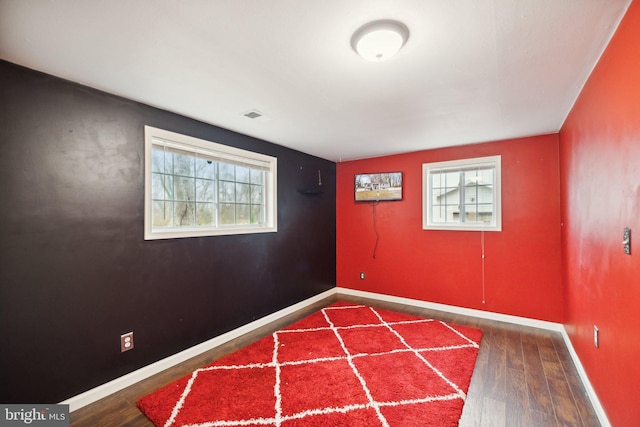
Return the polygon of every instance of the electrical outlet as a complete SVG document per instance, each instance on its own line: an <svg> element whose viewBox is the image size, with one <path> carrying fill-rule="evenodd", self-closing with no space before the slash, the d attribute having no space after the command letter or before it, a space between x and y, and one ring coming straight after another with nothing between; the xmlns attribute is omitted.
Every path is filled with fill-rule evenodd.
<svg viewBox="0 0 640 427"><path fill-rule="evenodd" d="M134 332L131 332L121 335L121 352L124 352L130 350L134 348L133 333Z"/></svg>
<svg viewBox="0 0 640 427"><path fill-rule="evenodd" d="M597 348L599 348L599 330L597 326L595 325L594 324L593 334L594 346Z"/></svg>
<svg viewBox="0 0 640 427"><path fill-rule="evenodd" d="M360 278L361 280L365 280L365 272L360 272Z"/></svg>

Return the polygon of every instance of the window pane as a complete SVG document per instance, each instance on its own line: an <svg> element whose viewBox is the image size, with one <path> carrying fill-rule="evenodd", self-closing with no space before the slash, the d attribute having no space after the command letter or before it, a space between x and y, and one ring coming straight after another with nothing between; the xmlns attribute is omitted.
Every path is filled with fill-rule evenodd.
<svg viewBox="0 0 640 427"><path fill-rule="evenodd" d="M166 196L165 195L165 189L164 184L165 180L165 176L157 173L152 173L152 199L157 200L164 200Z"/></svg>
<svg viewBox="0 0 640 427"><path fill-rule="evenodd" d="M483 185L492 185L494 182L495 170L493 169L482 169L477 172L478 179L478 184Z"/></svg>
<svg viewBox="0 0 640 427"><path fill-rule="evenodd" d="M189 177L195 176L195 156L183 154L173 153L174 163L174 175L191 176Z"/></svg>
<svg viewBox="0 0 640 427"><path fill-rule="evenodd" d="M252 205L251 208L251 223L254 224L259 224L264 222L264 216L262 206L258 205Z"/></svg>
<svg viewBox="0 0 640 427"><path fill-rule="evenodd" d="M481 203L492 203L493 201L493 187L491 186L481 186L478 190L478 202Z"/></svg>
<svg viewBox="0 0 640 427"><path fill-rule="evenodd" d="M459 212L460 210L458 205L444 205L435 207L433 211L434 217L433 222L445 223L452 222L458 223L460 221L460 217Z"/></svg>
<svg viewBox="0 0 640 427"><path fill-rule="evenodd" d="M174 168L174 158L173 154L169 152L165 152L164 157L164 172L168 174L173 174Z"/></svg>
<svg viewBox="0 0 640 427"><path fill-rule="evenodd" d="M235 178L236 182L249 183L250 181L250 170L248 167L236 166L235 169L236 174Z"/></svg>
<svg viewBox="0 0 640 427"><path fill-rule="evenodd" d="M251 185L251 203L254 204L262 204L263 202L263 187L258 185Z"/></svg>
<svg viewBox="0 0 640 427"><path fill-rule="evenodd" d="M433 190L432 191L432 197L431 195L432 204L436 206L444 204L443 190L439 189L435 189Z"/></svg>
<svg viewBox="0 0 640 427"><path fill-rule="evenodd" d="M152 208L153 214L152 223L154 227L169 227L173 226L173 217L172 212L173 202L155 201L152 204Z"/></svg>
<svg viewBox="0 0 640 427"><path fill-rule="evenodd" d="M196 176L200 178L215 179L215 173L216 163L211 160L200 158L196 158Z"/></svg>
<svg viewBox="0 0 640 427"><path fill-rule="evenodd" d="M164 157L165 159L165 154L163 149L157 149L153 148L152 151L152 171L160 173L165 172L165 164Z"/></svg>
<svg viewBox="0 0 640 427"><path fill-rule="evenodd" d="M444 186L449 187L458 187L460 184L460 172L456 171L454 172L448 172L444 173Z"/></svg>
<svg viewBox="0 0 640 427"><path fill-rule="evenodd" d="M248 184L238 184L240 183L236 184L236 202L239 203L244 203L248 204L250 201L250 185Z"/></svg>
<svg viewBox="0 0 640 427"><path fill-rule="evenodd" d="M236 198L235 197L235 183L223 181L219 183L219 200L222 202L235 202Z"/></svg>
<svg viewBox="0 0 640 427"><path fill-rule="evenodd" d="M220 204L220 223L225 225L235 224L235 204Z"/></svg>
<svg viewBox="0 0 640 427"><path fill-rule="evenodd" d="M432 218L433 222L444 222L446 219L446 211L444 206L440 205L436 206L432 206Z"/></svg>
<svg viewBox="0 0 640 427"><path fill-rule="evenodd" d="M174 178L175 187L175 201L195 201L195 190L194 186L195 182L194 178L179 177Z"/></svg>
<svg viewBox="0 0 640 427"><path fill-rule="evenodd" d="M477 200L477 186L474 184L470 185L466 185L465 188L465 203L476 202Z"/></svg>
<svg viewBox="0 0 640 427"><path fill-rule="evenodd" d="M446 193L445 196L446 204L459 204L460 200L460 188L458 187L449 187L445 188Z"/></svg>
<svg viewBox="0 0 640 427"><path fill-rule="evenodd" d="M174 179L173 175L165 175L164 178L164 188L165 194L164 198L167 200L174 200Z"/></svg>
<svg viewBox="0 0 640 427"><path fill-rule="evenodd" d="M477 211L477 206L474 204L469 204L465 205L465 217L464 215L465 222L477 222L478 218Z"/></svg>
<svg viewBox="0 0 640 427"><path fill-rule="evenodd" d="M234 181L235 179L235 166L230 164L224 163L219 163L219 179L221 180Z"/></svg>
<svg viewBox="0 0 640 427"><path fill-rule="evenodd" d="M197 225L200 226L211 226L215 225L215 204L211 203L197 203L196 217Z"/></svg>
<svg viewBox="0 0 640 427"><path fill-rule="evenodd" d="M238 204L240 205L236 205L236 224L249 224L250 222L250 206L246 204Z"/></svg>
<svg viewBox="0 0 640 427"><path fill-rule="evenodd" d="M264 172L261 170L255 169L251 169L250 176L250 182L253 184L257 184L262 185L264 181Z"/></svg>
<svg viewBox="0 0 640 427"><path fill-rule="evenodd" d="M438 188L442 186L442 175L439 173L432 173L431 176L431 184L432 188Z"/></svg>
<svg viewBox="0 0 640 427"><path fill-rule="evenodd" d="M202 179L196 179L196 200L204 202L215 202L215 181Z"/></svg>
<svg viewBox="0 0 640 427"><path fill-rule="evenodd" d="M457 223L460 222L460 211L459 206L448 205L446 208L445 221L448 222L453 222Z"/></svg>
<svg viewBox="0 0 640 427"><path fill-rule="evenodd" d="M484 223L487 222L492 222L493 220L493 206L491 205L482 205L478 206L478 211L479 221Z"/></svg>
<svg viewBox="0 0 640 427"><path fill-rule="evenodd" d="M460 190L457 188L445 188L441 190L442 194L438 198L436 203L444 205L458 205L460 200Z"/></svg>
<svg viewBox="0 0 640 427"><path fill-rule="evenodd" d="M191 226L195 225L195 202L176 202L175 207L174 218L176 226Z"/></svg>

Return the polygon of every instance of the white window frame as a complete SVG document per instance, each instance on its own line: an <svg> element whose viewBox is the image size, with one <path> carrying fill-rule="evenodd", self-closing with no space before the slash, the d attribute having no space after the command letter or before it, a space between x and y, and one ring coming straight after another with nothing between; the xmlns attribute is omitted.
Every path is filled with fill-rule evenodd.
<svg viewBox="0 0 640 427"><path fill-rule="evenodd" d="M427 163L423 164L423 229L428 230L482 231L502 231L501 194L501 155L440 162ZM491 222L479 223L475 222L471 223L464 222L464 218L461 210L461 218L463 218L460 222L437 222L433 221L431 213L433 204L431 199L433 194L431 177L434 172L450 171L452 172L472 169L476 167L485 168L495 168L495 181L493 185L493 213Z"/></svg>
<svg viewBox="0 0 640 427"><path fill-rule="evenodd" d="M145 125L145 197L144 236L145 240L167 239L225 235L277 232L277 158L188 136ZM152 148L155 144L195 154L201 154L232 162L258 166L265 170L264 178L265 218L264 224L242 224L211 226L173 227L152 227L152 220L153 213L152 204Z"/></svg>

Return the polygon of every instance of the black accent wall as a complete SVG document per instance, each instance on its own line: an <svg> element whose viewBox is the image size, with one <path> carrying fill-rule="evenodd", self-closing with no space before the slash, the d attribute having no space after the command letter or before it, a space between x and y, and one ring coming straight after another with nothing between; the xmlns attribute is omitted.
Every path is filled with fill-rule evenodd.
<svg viewBox="0 0 640 427"><path fill-rule="evenodd" d="M334 287L336 271L335 163L14 65L0 60L0 403L56 403L247 323ZM144 124L278 157L278 233L147 241L143 240L144 186ZM133 330L136 348L121 354L120 335ZM322 181L321 190L316 183L319 169Z"/></svg>

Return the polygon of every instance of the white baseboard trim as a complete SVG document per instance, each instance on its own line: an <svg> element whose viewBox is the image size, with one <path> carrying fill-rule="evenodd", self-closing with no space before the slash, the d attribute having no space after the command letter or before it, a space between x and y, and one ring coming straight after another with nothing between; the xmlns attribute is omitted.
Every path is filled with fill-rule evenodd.
<svg viewBox="0 0 640 427"><path fill-rule="evenodd" d="M71 412L90 404L174 366L243 335L320 301L337 294L334 288L278 311L192 347L144 367L59 403L68 404Z"/></svg>
<svg viewBox="0 0 640 427"><path fill-rule="evenodd" d="M492 320L555 331L561 332L565 329L562 324L510 315L460 307L430 302L419 300L361 291L338 287L336 293L372 299L424 308L451 313Z"/></svg>
<svg viewBox="0 0 640 427"><path fill-rule="evenodd" d="M589 380L587 375L566 331L564 325L557 323L485 311L441 304L406 298L349 289L337 287L336 291L338 295L342 294L407 305L469 316L479 318L499 321L560 332L587 393L597 415L600 423L604 427L612 427L601 404Z"/></svg>
<svg viewBox="0 0 640 427"><path fill-rule="evenodd" d="M580 377L589 398L598 417L600 423L602 427L611 427L611 423L609 421L605 411L599 400L595 391L579 358L573 346L566 330L563 326L562 335L565 343Z"/></svg>

